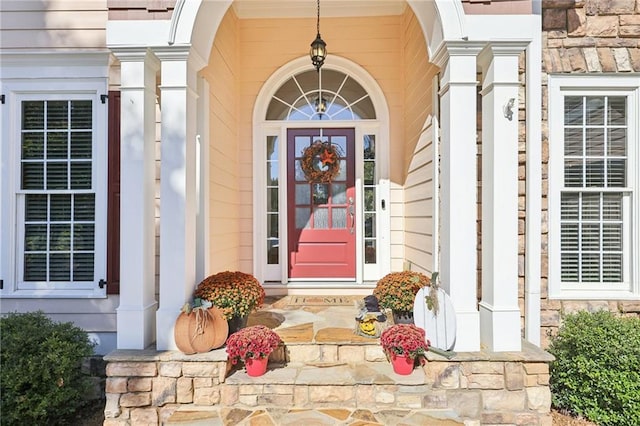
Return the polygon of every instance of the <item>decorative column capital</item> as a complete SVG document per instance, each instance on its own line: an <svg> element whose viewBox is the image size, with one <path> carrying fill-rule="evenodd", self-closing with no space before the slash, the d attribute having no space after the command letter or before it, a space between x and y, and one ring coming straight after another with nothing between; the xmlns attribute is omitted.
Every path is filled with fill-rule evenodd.
<svg viewBox="0 0 640 426"><path fill-rule="evenodd" d="M453 41L443 41L436 50L431 61L433 63L441 68L447 65L451 57L458 56L471 56L476 57L481 50L485 46L486 42L482 42L461 40L457 40Z"/></svg>
<svg viewBox="0 0 640 426"><path fill-rule="evenodd" d="M197 71L203 68L208 64L190 45L174 45L172 46L167 46L153 47L152 49L154 53L162 62L177 61L186 61L193 69Z"/></svg>
<svg viewBox="0 0 640 426"><path fill-rule="evenodd" d="M530 40L521 39L523 40L510 40L492 41L487 43L483 48L479 54L479 58L488 55L497 56L501 56L518 55L523 52L530 43Z"/></svg>
<svg viewBox="0 0 640 426"><path fill-rule="evenodd" d="M485 45L478 55L478 64L485 70L493 60L499 60L503 59L508 60L515 57L516 59L526 48L530 42L526 40L509 40L507 41L493 41Z"/></svg>
<svg viewBox="0 0 640 426"><path fill-rule="evenodd" d="M462 41L449 41L441 44L433 58L433 62L441 68L440 73L440 89L439 93L441 96L448 92L452 86L467 86L472 87L474 91L477 85L477 55L481 50L485 43Z"/></svg>
<svg viewBox="0 0 640 426"><path fill-rule="evenodd" d="M495 86L511 87L516 89L519 84L519 80L518 76L519 70L519 57L529 43L525 41L516 40L514 41L504 41L492 42L486 45L478 55L478 64L482 70L483 78L483 86L482 95L484 95Z"/></svg>
<svg viewBox="0 0 640 426"><path fill-rule="evenodd" d="M144 62L157 71L160 67L160 62L157 56L147 47L118 47L116 48L112 48L111 50L115 57L121 62Z"/></svg>
<svg viewBox="0 0 640 426"><path fill-rule="evenodd" d="M113 51L115 56L120 62L120 91L135 90L147 90L155 94L155 82L156 76L160 68L160 61L149 49L142 47L130 48L118 48Z"/></svg>

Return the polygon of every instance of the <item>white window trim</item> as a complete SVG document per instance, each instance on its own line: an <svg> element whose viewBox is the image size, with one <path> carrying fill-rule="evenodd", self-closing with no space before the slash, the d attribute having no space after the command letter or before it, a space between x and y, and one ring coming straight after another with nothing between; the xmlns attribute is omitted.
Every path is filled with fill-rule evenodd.
<svg viewBox="0 0 640 426"><path fill-rule="evenodd" d="M107 170L108 157L107 136L108 105L101 102L100 95L108 93L107 78L94 76L74 79L54 78L47 76L38 76L34 79L12 78L1 82L1 88L6 97L2 109L0 123L0 134L4 142L0 148L0 159L3 165L0 192L2 199L2 206L0 210L0 223L2 230L0 238L0 277L3 281L3 287L0 291L1 298L106 298L106 286L99 288L98 281L102 278L106 280ZM18 289L19 265L21 265L18 240L21 234L18 228L20 222L18 197L20 177L20 160L21 100L36 99L91 99L93 103L93 119L95 139L93 155L93 168L92 172L96 197L95 236L95 282L92 288L68 288L52 285L36 289ZM30 74L30 67L25 67L23 76ZM70 70L69 74L80 71L82 67ZM19 72L10 72L11 76L20 76ZM16 67L10 71L14 71L22 67Z"/></svg>
<svg viewBox="0 0 640 426"><path fill-rule="evenodd" d="M548 116L549 166L548 174L549 188L548 202L549 216L549 243L548 248L549 264L548 290L550 299L597 300L640 300L640 132L638 128L640 124L640 75L550 75L548 81ZM595 286L562 284L560 276L560 195L564 187L564 142L563 138L564 106L563 97L569 95L587 96L592 95L622 95L628 97L628 178L627 187L631 192L629 211L629 219L625 224L624 232L628 235L629 243L623 262L629 265L629 276L625 283L604 289L599 284Z"/></svg>

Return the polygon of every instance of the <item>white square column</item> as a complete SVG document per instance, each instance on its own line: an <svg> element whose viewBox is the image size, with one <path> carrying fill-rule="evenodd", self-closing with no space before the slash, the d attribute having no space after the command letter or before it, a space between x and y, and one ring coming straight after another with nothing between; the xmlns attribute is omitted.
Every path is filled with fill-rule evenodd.
<svg viewBox="0 0 640 426"><path fill-rule="evenodd" d="M131 49L112 49L121 63L121 124L120 141L121 145L120 228L120 303L117 309L117 349L144 349L154 342L155 335L155 313L157 306L155 298L155 213L154 209L155 187L155 98L156 74L159 69L159 63L153 54L143 48Z"/></svg>
<svg viewBox="0 0 640 426"><path fill-rule="evenodd" d="M196 72L190 63L188 47L178 48L156 49L155 52L161 61L161 140L160 202L160 306L157 312L157 350L176 349L174 334L175 321L183 304L192 299L196 282L196 149L197 87Z"/></svg>
<svg viewBox="0 0 640 426"><path fill-rule="evenodd" d="M481 342L489 351L521 351L521 324L518 300L518 87L518 57L527 45L521 42L500 42L488 44L477 57L483 70L482 103L482 242L482 298L480 305Z"/></svg>
<svg viewBox="0 0 640 426"><path fill-rule="evenodd" d="M440 267L442 286L450 296L456 312L456 340L454 351L480 351L479 315L477 307L477 187L476 104L476 56L482 46L472 42L456 41L444 43L434 56L433 62L441 68L440 78L441 173L441 231L440 238L441 252Z"/></svg>

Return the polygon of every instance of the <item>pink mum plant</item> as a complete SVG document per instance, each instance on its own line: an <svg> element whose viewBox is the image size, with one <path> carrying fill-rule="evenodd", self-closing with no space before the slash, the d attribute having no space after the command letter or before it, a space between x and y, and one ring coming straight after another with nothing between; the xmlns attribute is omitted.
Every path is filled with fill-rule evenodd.
<svg viewBox="0 0 640 426"><path fill-rule="evenodd" d="M274 331L263 325L256 325L244 328L234 333L227 339L226 346L226 351L233 364L250 359L266 358L278 347L281 342L279 335Z"/></svg>
<svg viewBox="0 0 640 426"><path fill-rule="evenodd" d="M424 329L411 324L397 324L391 326L383 331L380 338L380 342L389 361L393 355L400 356L407 356L411 359L421 358L421 363L424 363L424 357L429 348L430 343L426 338Z"/></svg>

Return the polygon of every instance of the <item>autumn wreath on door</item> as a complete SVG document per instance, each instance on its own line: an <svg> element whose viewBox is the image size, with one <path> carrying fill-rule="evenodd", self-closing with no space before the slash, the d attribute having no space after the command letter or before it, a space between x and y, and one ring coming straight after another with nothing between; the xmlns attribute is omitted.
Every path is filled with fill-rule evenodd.
<svg viewBox="0 0 640 426"><path fill-rule="evenodd" d="M325 183L330 182L340 173L340 154L338 147L328 142L324 142L320 140L315 140L311 145L304 149L301 164L302 169L308 182L313 183Z"/></svg>

